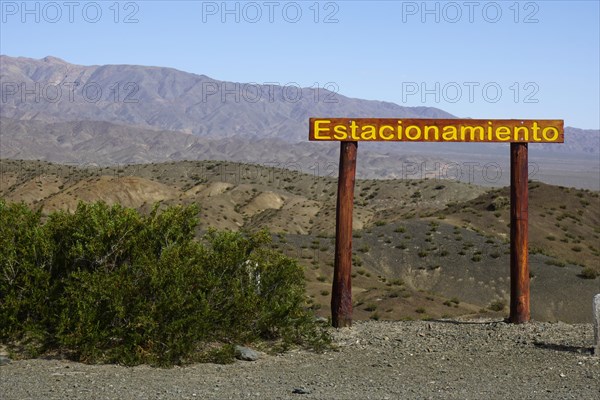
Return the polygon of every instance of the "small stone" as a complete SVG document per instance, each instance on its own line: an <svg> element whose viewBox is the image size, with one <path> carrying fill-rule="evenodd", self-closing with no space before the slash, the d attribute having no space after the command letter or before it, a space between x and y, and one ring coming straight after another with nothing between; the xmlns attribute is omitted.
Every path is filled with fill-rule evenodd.
<svg viewBox="0 0 600 400"><path fill-rule="evenodd" d="M247 347L236 345L235 348L235 357L240 360L247 361L255 361L259 359L260 358L259 353Z"/></svg>
<svg viewBox="0 0 600 400"><path fill-rule="evenodd" d="M5 356L0 356L0 366L9 364L11 362L10 358L9 358Z"/></svg>
<svg viewBox="0 0 600 400"><path fill-rule="evenodd" d="M299 387L301 388L294 388L292 391L293 394L310 394L311 392L310 390L303 387Z"/></svg>
<svg viewBox="0 0 600 400"><path fill-rule="evenodd" d="M600 357L600 294L594 295L593 304L593 309L594 331L594 336L595 340L594 345L594 352L595 356Z"/></svg>

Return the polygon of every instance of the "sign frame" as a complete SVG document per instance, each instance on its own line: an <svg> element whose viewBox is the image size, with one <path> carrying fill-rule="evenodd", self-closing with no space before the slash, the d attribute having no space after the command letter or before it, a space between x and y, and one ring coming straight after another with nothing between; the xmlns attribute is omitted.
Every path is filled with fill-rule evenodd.
<svg viewBox="0 0 600 400"><path fill-rule="evenodd" d="M359 118L346 117L342 118L309 118L309 141L340 141L340 153L337 200L336 205L336 231L334 269L331 303L332 325L338 328L352 325L352 286L351 281L352 259L352 221L358 141L398 141L477 142L510 143L511 182L510 187L510 309L509 323L524 323L530 321L530 290L528 252L528 143L564 143L564 120L532 120L518 119L504 120L482 119L417 119ZM383 128L388 138L394 126L403 128L414 126L415 136L419 127L422 139L430 139L425 137L426 126L438 128L437 140L416 140L403 130L401 138L396 128L395 140L382 138L381 133ZM458 133L466 126L471 127L478 126L479 139L488 140L439 140L440 130L443 139L444 128L448 133L454 127ZM508 129L512 128L512 136L506 139L504 129L498 137L498 129L502 127ZM362 135L365 130L376 131L375 139ZM333 130L329 126L325 132L321 124L334 124ZM357 134L358 127L372 126L362 130ZM553 140L548 140L551 131ZM436 130L430 127L430 134ZM325 136L333 131L333 136ZM473 135L467 139L476 139ZM532 129L526 132L525 127Z"/></svg>

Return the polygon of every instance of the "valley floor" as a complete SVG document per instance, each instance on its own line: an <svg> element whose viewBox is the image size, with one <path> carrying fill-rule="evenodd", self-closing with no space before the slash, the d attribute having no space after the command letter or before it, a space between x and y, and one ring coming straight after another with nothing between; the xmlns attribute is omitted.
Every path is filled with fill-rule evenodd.
<svg viewBox="0 0 600 400"><path fill-rule="evenodd" d="M600 357L591 356L593 333L591 324L538 323L511 325L500 321L456 320L398 322L356 322L352 328L338 330L333 333L338 350L319 354L302 351L292 351L278 356L266 355L256 362L239 361L231 365L200 364L170 369L160 369L143 366L131 368L112 365L87 365L61 360L21 360L0 367L0 397L5 400L44 399L296 399L501 399L596 399L600 397Z"/></svg>

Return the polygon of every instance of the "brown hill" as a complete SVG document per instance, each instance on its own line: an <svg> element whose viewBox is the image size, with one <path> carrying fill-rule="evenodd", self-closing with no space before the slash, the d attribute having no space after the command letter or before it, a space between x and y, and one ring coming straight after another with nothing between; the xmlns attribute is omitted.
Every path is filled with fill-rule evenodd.
<svg viewBox="0 0 600 400"><path fill-rule="evenodd" d="M600 272L600 199L597 192L550 185L529 181L529 233L530 253L541 253L563 260L571 264L594 268ZM510 233L509 204L510 193L508 188L493 189L475 199L459 204L452 204L439 215L447 215L447 221L459 226L464 226L485 234L507 239Z"/></svg>
<svg viewBox="0 0 600 400"><path fill-rule="evenodd" d="M497 311L505 314L509 292L507 235L508 231L507 189L493 189L447 180L360 180L356 182L355 200L354 285L355 317L380 319L426 318ZM9 201L23 201L46 212L58 209L73 209L78 201L103 200L148 211L154 203L199 203L201 228L215 227L234 230L268 228L273 232L273 246L298 259L305 268L308 285L309 304L322 315L328 315L332 276L335 216L336 179L256 165L209 161L84 168L32 161L0 160L0 196ZM530 226L533 318L540 320L587 321L591 317L589 298L600 290L600 279L583 279L583 270L598 271L599 261L598 247L600 210L597 192L558 187L532 182L530 186Z"/></svg>

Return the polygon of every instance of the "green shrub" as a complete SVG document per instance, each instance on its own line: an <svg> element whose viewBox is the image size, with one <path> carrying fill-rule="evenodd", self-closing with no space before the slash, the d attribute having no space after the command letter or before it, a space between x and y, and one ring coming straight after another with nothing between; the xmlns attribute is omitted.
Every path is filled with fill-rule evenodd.
<svg viewBox="0 0 600 400"><path fill-rule="evenodd" d="M26 331L30 337L35 337L42 343L45 339L45 331L42 327L46 324L45 320L50 313L48 298L50 287L51 255L50 243L40 225L41 213L32 211L23 204L7 204L0 199L0 338L8 338L23 339ZM35 346L29 350L34 354L41 350Z"/></svg>
<svg viewBox="0 0 600 400"><path fill-rule="evenodd" d="M503 300L495 300L497 301L493 301L487 308L493 311L502 311L504 310L506 306L506 302Z"/></svg>
<svg viewBox="0 0 600 400"><path fill-rule="evenodd" d="M600 276L600 272L596 270L591 267L587 267L583 269L579 275L581 278L586 279L594 279Z"/></svg>
<svg viewBox="0 0 600 400"><path fill-rule="evenodd" d="M509 203L510 205L509 198L505 196L496 196L492 201L487 207L488 212L489 211L498 211L509 207Z"/></svg>
<svg viewBox="0 0 600 400"><path fill-rule="evenodd" d="M547 265L553 265L559 267L565 267L566 265L566 263L565 262L553 259L549 259L545 261L546 266Z"/></svg>
<svg viewBox="0 0 600 400"><path fill-rule="evenodd" d="M195 361L225 360L233 357L232 344L269 340L283 348L298 344L318 349L328 344L328 337L304 308L305 294L303 270L296 262L271 249L269 233L263 231L255 234L209 231L200 242L194 239L198 208L175 206L161 210L157 207L146 217L131 209L99 203L91 204L80 203L74 213L58 212L51 214L45 224L40 223L40 214L29 210L23 205L6 205L0 201L0 338L16 341L34 337L37 343L30 355L48 350L61 350L78 360L86 362L115 362L130 365L145 363L165 366Z"/></svg>

